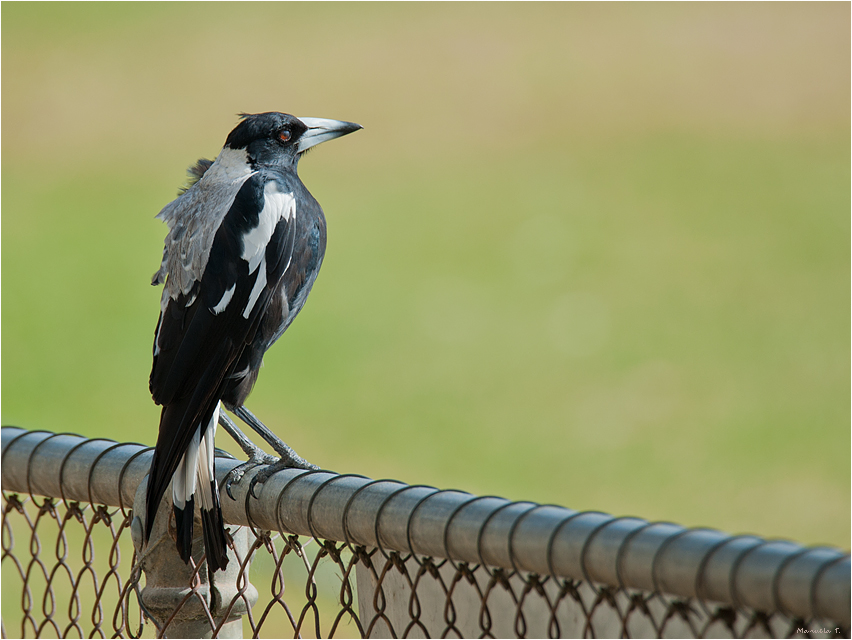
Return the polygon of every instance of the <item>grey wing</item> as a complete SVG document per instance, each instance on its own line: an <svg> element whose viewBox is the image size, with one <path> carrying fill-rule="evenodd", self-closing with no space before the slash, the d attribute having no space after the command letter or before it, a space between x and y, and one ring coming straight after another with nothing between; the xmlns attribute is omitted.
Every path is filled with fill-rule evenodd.
<svg viewBox="0 0 852 640"><path fill-rule="evenodd" d="M215 163L198 182L177 198L164 207L156 217L166 222L170 228L165 240L162 261L159 269L152 278L152 285L158 285L166 282L166 290L169 297L176 300L179 295L187 295L201 279L205 269L215 234L232 205L240 189L253 172L248 172L239 177L223 180L218 176Z"/></svg>

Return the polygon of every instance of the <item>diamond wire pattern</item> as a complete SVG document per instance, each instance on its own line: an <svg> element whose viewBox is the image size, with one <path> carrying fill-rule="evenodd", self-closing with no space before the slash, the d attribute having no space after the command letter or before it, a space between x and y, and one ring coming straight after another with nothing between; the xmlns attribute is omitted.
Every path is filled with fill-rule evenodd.
<svg viewBox="0 0 852 640"><path fill-rule="evenodd" d="M164 628L158 629L140 601L145 578L138 569L129 533L133 512L60 500L4 493L2 520L3 637L156 637L168 634L168 627L185 606L200 609L214 636L238 601L250 602L249 576L260 597L242 620L246 637L599 637L849 637L848 629L837 630L826 623L732 608L728 606L585 582L362 547L354 544L259 531L244 558L236 557L242 570L233 599L212 611L209 595L197 568Z"/></svg>

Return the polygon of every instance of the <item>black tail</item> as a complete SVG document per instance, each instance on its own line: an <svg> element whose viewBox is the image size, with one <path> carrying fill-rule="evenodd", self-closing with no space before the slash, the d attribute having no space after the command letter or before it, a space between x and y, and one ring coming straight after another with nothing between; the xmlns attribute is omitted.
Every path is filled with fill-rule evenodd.
<svg viewBox="0 0 852 640"><path fill-rule="evenodd" d="M191 431L178 429L186 412L188 402L185 400L163 407L161 414L159 434L148 477L146 514L145 541L149 539L153 528L154 520L161 502L184 453L188 447L193 435ZM191 522L189 529L191 538Z"/></svg>
<svg viewBox="0 0 852 640"><path fill-rule="evenodd" d="M226 534L222 518L221 509L218 498L218 491L215 483L211 483L211 494L214 498L214 506L213 510L200 509L202 525L203 540L209 572L213 572L227 568L228 563ZM191 554L194 526L195 499L188 501L183 509L173 507L175 518L177 546L178 552L182 560L188 564Z"/></svg>
<svg viewBox="0 0 852 640"><path fill-rule="evenodd" d="M195 504L194 498L187 502L183 509L173 505L173 510L175 519L176 539L178 552L182 560L187 564L191 557L192 540L193 536Z"/></svg>
<svg viewBox="0 0 852 640"><path fill-rule="evenodd" d="M223 523L218 488L214 480L210 487L213 498L213 509L209 510L201 508L202 531L208 566L208 571L212 572L225 569L228 563L226 534Z"/></svg>
<svg viewBox="0 0 852 640"><path fill-rule="evenodd" d="M226 534L223 523L214 469L209 469L209 477L215 479L206 483L198 482L195 487L195 493L187 498L183 508L173 506L175 520L176 544L179 555L183 561L188 563L191 556L196 501L201 505L201 514L203 537L210 573L225 568L228 563ZM147 493L147 507L145 533L145 541L149 539L159 506L174 475L184 455L190 447L197 446L198 440L193 441L193 432L189 429L167 428L180 423L185 416L185 406L181 401L162 408L160 434L152 462ZM209 415L205 415L200 422L203 426L209 424L213 415L213 409ZM206 458L204 451L198 451L199 461ZM183 441L187 432L191 435ZM213 507L205 510L205 505ZM200 502L195 498L200 496Z"/></svg>

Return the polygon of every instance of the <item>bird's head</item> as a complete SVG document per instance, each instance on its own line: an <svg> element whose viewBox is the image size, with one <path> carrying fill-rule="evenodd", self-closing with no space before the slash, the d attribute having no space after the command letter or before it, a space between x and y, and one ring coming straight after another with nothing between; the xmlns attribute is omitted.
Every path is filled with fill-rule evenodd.
<svg viewBox="0 0 852 640"><path fill-rule="evenodd" d="M360 125L349 122L318 118L300 118L287 114L274 112L256 114L241 114L242 121L231 131L224 147L236 150L245 150L250 163L255 166L295 166L300 156L310 148L325 141L333 139L361 129Z"/></svg>

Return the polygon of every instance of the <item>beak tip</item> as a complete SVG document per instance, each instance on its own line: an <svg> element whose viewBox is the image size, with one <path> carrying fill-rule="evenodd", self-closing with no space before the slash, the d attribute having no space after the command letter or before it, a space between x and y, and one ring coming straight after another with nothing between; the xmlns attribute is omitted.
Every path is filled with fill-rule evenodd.
<svg viewBox="0 0 852 640"><path fill-rule="evenodd" d="M362 129L362 125L352 122L319 118L314 118L300 117L299 119L308 129L302 136L299 143L299 150L302 152L322 142L340 137Z"/></svg>

